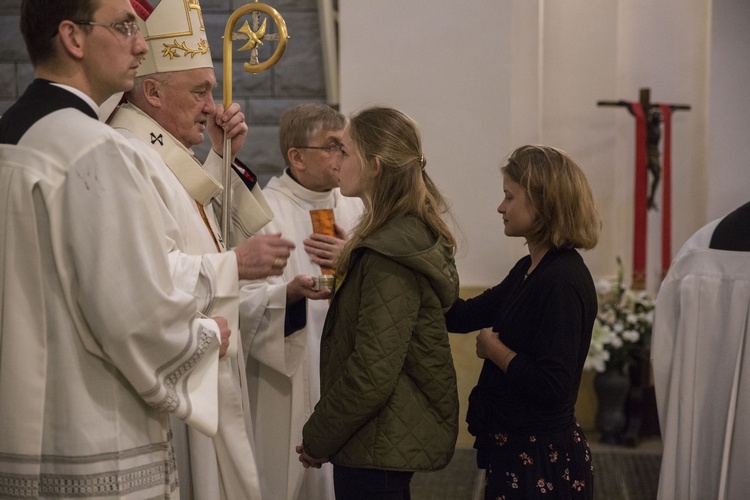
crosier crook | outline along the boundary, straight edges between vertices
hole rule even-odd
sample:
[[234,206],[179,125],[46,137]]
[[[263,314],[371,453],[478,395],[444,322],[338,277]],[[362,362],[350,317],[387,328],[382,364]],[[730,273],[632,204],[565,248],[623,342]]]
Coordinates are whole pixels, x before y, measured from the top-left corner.
[[[238,8],[230,16],[226,25],[223,40],[223,96],[224,110],[228,109],[232,102],[232,41],[240,39],[250,40],[240,50],[251,50],[251,63],[245,62],[243,67],[246,72],[256,74],[270,68],[278,62],[285,51],[288,35],[285,21],[275,9],[256,0]],[[233,159],[231,153],[231,141],[224,131],[224,140],[223,157],[224,169],[222,202],[221,235],[225,242],[229,242],[229,224],[231,197],[231,167]],[[262,63],[257,63],[257,46],[263,44],[262,39],[269,40],[278,40],[278,46],[269,59]],[[258,27],[260,11],[272,18],[278,29],[278,34],[266,35],[266,20]],[[253,30],[247,21],[237,33],[233,31],[240,18],[251,12],[253,13]]]

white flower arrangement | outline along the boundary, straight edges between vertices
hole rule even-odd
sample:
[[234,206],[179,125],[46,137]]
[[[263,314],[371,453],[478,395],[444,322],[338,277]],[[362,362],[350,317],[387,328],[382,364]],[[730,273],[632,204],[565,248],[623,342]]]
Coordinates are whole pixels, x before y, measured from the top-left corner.
[[583,369],[603,372],[609,367],[623,369],[638,357],[644,356],[650,346],[654,312],[654,301],[647,292],[628,289],[623,284],[623,268],[621,258],[617,258],[618,269],[617,278],[599,281],[596,285],[599,302],[599,311],[594,324],[590,348]]

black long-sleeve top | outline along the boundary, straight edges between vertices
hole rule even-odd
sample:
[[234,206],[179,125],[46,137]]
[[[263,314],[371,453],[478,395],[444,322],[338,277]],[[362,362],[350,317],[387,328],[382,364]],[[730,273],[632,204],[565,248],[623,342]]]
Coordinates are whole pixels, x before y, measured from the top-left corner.
[[574,422],[574,409],[584,363],[589,347],[593,324],[597,311],[597,298],[592,276],[576,250],[550,250],[531,274],[525,277],[531,262],[529,256],[521,258],[500,284],[471,299],[457,301],[445,316],[449,332],[465,333],[488,327],[499,332],[500,339],[517,354],[510,363],[505,374],[493,361],[485,360],[479,380],[470,397],[467,419],[469,430],[477,439],[478,448],[487,435],[497,433],[547,434],[563,430]]

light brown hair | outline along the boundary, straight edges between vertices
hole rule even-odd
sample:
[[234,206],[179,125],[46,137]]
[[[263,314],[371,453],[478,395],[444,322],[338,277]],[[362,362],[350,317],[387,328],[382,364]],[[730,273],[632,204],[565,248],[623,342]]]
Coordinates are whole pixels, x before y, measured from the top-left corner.
[[[347,270],[352,251],[364,239],[375,232],[393,218],[409,215],[417,216],[436,236],[441,236],[453,256],[457,241],[441,216],[450,213],[445,200],[425,170],[427,162],[423,154],[421,138],[417,124],[405,114],[392,108],[374,107],[362,111],[351,118],[348,130],[356,150],[350,153],[358,155],[362,165],[363,201],[365,205],[365,211],[337,262],[337,272],[342,273]],[[380,165],[376,169],[376,158]]]
[[308,146],[310,140],[322,130],[331,131],[342,130],[347,125],[345,116],[328,105],[317,103],[305,103],[286,110],[282,113],[279,123],[279,146],[286,165],[290,167],[290,161],[288,157],[289,148]]
[[509,157],[501,172],[523,187],[536,216],[527,240],[539,244],[548,244],[553,248],[571,248],[592,249],[598,242],[601,226],[601,222],[591,189],[583,172],[573,159],[562,150],[546,146],[527,145],[516,149]]

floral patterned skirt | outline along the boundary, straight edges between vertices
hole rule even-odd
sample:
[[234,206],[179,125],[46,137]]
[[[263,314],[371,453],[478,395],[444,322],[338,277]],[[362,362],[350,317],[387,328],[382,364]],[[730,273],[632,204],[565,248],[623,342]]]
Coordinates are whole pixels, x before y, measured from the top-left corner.
[[486,468],[485,500],[502,500],[535,498],[574,499],[593,499],[593,468],[590,450],[585,436],[577,423],[564,431],[545,435],[510,435],[501,433],[490,436],[490,447],[478,449],[478,462],[481,468]]

